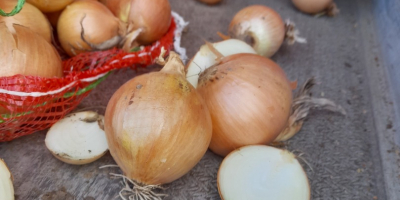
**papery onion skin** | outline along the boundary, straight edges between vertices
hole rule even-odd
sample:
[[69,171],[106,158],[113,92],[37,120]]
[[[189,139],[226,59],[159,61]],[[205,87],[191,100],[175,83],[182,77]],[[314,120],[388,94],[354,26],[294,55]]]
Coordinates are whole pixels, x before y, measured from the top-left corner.
[[56,77],[62,77],[63,75],[61,59],[56,49],[41,36],[37,34],[28,28],[20,25],[14,25],[15,34],[13,34],[4,23],[0,23],[0,77],[8,76],[12,76],[17,74],[33,76],[53,78]]
[[58,21],[57,27],[58,37],[63,48],[69,56],[74,56],[82,52],[91,51],[93,50],[81,38],[82,29],[80,24],[83,18],[84,37],[87,41],[93,44],[100,44],[119,35],[120,21],[111,13],[109,9],[99,2],[90,0],[78,0],[67,6],[61,14]]
[[[34,6],[26,2],[23,7],[19,13],[13,16],[9,17],[0,16],[0,22],[5,22],[11,31],[13,29],[12,24],[18,24],[29,28],[43,37],[46,41],[51,42],[52,34],[52,30],[49,22],[43,13],[38,9]],[[14,9],[17,4],[18,0],[7,0],[5,1],[0,1],[0,8],[4,10],[5,12],[9,12]]]
[[328,8],[333,2],[333,0],[292,0],[292,2],[295,6],[296,8],[305,13],[312,14],[316,14],[322,12]]
[[28,2],[32,4],[45,13],[50,12],[55,12],[63,9],[69,4],[73,2],[75,0],[25,0]]
[[233,38],[241,39],[246,41],[251,40],[249,41],[258,54],[266,57],[270,57],[276,53],[282,44],[284,40],[285,36],[285,25],[282,19],[278,13],[272,9],[268,7],[261,5],[254,5],[244,8],[236,13],[231,22],[229,26],[229,35]]
[[220,64],[209,68],[201,75],[197,89],[204,99],[210,111],[213,125],[213,133],[210,148],[213,152],[221,156],[225,156],[232,151],[245,145],[258,144],[267,144],[273,141],[285,127],[290,114],[292,99],[292,92],[290,83],[282,69],[275,63],[269,59],[255,54],[237,54],[223,58]]
[[142,33],[138,36],[137,41],[141,44],[146,45],[156,41],[162,37],[168,30],[170,26],[172,18],[171,13],[171,8],[168,0],[99,0],[104,4],[121,20],[125,22],[129,23],[134,30],[139,28],[143,29]]
[[[111,98],[107,106],[105,117],[105,130],[110,152],[116,162],[126,176],[138,182],[149,185],[158,185],[171,182],[184,175],[198,163],[208,148],[212,132],[212,126],[209,112],[203,100],[196,90],[185,80],[183,63],[179,59],[177,54],[171,52],[168,62],[160,72],[154,72],[135,77],[120,87]],[[172,62],[179,63],[179,69],[171,68]]]

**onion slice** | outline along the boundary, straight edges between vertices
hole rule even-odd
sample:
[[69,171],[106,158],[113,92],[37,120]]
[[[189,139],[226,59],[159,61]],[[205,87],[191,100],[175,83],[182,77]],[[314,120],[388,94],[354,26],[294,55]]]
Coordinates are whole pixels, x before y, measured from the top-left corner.
[[14,190],[13,186],[12,175],[5,162],[3,161],[5,160],[0,159],[0,199],[3,200],[14,200]]
[[70,114],[56,123],[51,127],[46,136],[45,143],[50,152],[58,159],[66,163],[78,165],[86,164],[94,161],[98,159],[108,151],[108,146],[103,126],[104,122],[104,117],[93,111],[87,111]]
[[245,199],[254,200],[263,200],[267,199],[276,200],[310,200],[310,188],[307,176],[300,164],[293,154],[286,150],[276,148],[268,146],[258,145],[252,145],[240,148],[229,154],[223,161],[218,172],[218,189],[222,200],[241,200]]
[[[211,44],[210,42],[200,47],[199,51],[195,55],[189,63],[187,68],[186,79],[196,88],[197,88],[199,76],[204,70],[216,64],[221,55],[224,57],[235,54],[242,53],[249,53],[256,54],[256,51],[249,45],[243,41],[236,39],[229,39]],[[214,47],[210,49],[210,44]]]

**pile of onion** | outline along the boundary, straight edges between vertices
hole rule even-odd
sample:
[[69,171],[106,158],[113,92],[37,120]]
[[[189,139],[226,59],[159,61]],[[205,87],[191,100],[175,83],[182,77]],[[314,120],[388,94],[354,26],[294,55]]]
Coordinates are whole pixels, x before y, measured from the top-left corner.
[[261,5],[253,5],[244,8],[235,14],[229,26],[229,33],[230,37],[243,40],[249,43],[255,50],[258,54],[266,57],[270,57],[276,53],[281,46],[285,38],[286,38],[289,44],[293,44],[295,42],[305,43],[306,39],[298,37],[298,31],[294,29],[294,24],[290,22],[285,24],[279,14],[271,8]]
[[123,172],[128,178],[145,185],[160,185],[174,181],[184,175],[198,163],[207,150],[211,139],[212,127],[209,110],[199,94],[185,78],[184,66],[177,53],[171,52],[167,62],[161,71],[149,73],[133,78],[120,87],[112,96],[107,106],[104,125],[110,153]]
[[300,164],[293,154],[288,151],[268,146],[260,145],[252,145],[240,148],[234,151],[225,157],[219,169],[217,178],[218,188],[221,199],[230,200],[263,200],[267,199],[282,200],[310,200],[311,196],[310,187],[307,176]]
[[140,31],[140,34],[137,38],[137,42],[144,45],[149,44],[159,39],[167,32],[171,22],[171,8],[168,0],[99,0],[109,8],[114,15],[124,22],[128,23],[131,29]]
[[14,195],[13,178],[11,173],[3,159],[0,158],[0,199],[3,200],[14,200]]
[[[52,34],[51,26],[43,13],[38,9],[34,6],[26,2],[23,7],[19,13],[13,16],[9,17],[5,17],[0,15],[0,22],[5,22],[9,30],[13,31],[13,24],[16,24],[24,26],[32,30],[42,36],[46,41],[51,42]],[[0,1],[0,8],[4,10],[5,12],[9,12],[14,9],[17,4],[18,0],[8,0],[6,1]]]
[[329,16],[335,16],[339,11],[337,8],[336,4],[331,0],[292,0],[292,2],[298,10],[308,14],[314,14],[312,15],[319,14],[326,14]]

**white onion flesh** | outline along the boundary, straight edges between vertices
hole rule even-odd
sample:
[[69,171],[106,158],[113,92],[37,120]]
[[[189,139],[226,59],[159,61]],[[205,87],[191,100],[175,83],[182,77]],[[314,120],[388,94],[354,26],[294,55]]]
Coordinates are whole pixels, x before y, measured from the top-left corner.
[[293,154],[288,151],[264,145],[252,145],[240,148],[232,152],[223,160],[218,173],[218,187],[220,195],[223,200],[242,200],[246,199],[253,200],[310,200],[310,189],[308,179],[302,167]]
[[[204,70],[217,63],[216,58],[217,60],[217,55],[214,54],[206,44],[201,46],[199,50],[195,55],[188,65],[186,79],[196,88],[197,88],[199,76]],[[249,45],[243,41],[236,39],[228,39],[223,41],[214,43],[212,44],[214,48],[224,56],[227,56],[240,53],[251,53],[256,54],[256,51]]]
[[12,179],[12,175],[7,166],[5,162],[1,159],[0,160],[0,199],[3,200],[14,200],[14,191]]
[[103,129],[104,118],[103,116],[91,111],[87,111],[70,114],[53,125],[49,130],[46,136],[45,142],[47,147],[55,157],[64,162],[78,165],[90,163],[98,159],[108,151],[108,146],[104,130]]

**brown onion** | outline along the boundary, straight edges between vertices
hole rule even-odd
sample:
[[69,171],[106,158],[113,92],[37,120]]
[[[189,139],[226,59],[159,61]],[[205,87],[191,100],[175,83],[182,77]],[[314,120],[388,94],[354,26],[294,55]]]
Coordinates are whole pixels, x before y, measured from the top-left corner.
[[[121,39],[120,27],[122,26],[119,20],[102,4],[96,1],[88,0],[78,0],[67,6],[61,14],[58,21],[57,28],[58,35],[61,45],[68,55],[73,56],[83,52],[108,49],[117,46]],[[81,35],[81,34],[83,34],[83,39]]]
[[232,151],[245,145],[258,144],[267,144],[274,141],[279,134],[285,127],[289,118],[292,100],[292,91],[291,86],[284,72],[276,63],[269,59],[255,54],[235,54],[221,59],[220,63],[207,69],[200,75],[197,89],[204,99],[210,111],[213,125],[213,133],[210,148],[213,152],[221,156],[225,156]]
[[53,12],[58,11],[63,9],[69,4],[73,2],[75,0],[27,0],[27,2],[32,4],[38,8],[43,12],[45,13],[49,12]]
[[[43,13],[38,9],[34,6],[26,2],[23,7],[19,13],[13,16],[9,17],[0,16],[0,22],[5,22],[9,29],[9,30],[13,30],[13,24],[18,24],[29,28],[43,37],[46,41],[51,42],[52,34],[51,26]],[[8,0],[6,1],[0,1],[0,8],[4,10],[5,12],[9,12],[14,9],[17,4],[18,0]]]
[[326,12],[327,15],[332,16],[336,15],[338,11],[336,5],[333,1],[334,0],[292,0],[292,2],[295,6],[296,8],[305,13],[312,14],[319,14],[325,12]]
[[142,29],[141,34],[138,36],[137,41],[142,44],[149,44],[159,39],[167,32],[171,22],[171,8],[168,0],[100,0],[100,2],[104,3],[114,14],[116,16],[124,22],[129,23],[132,29]]
[[223,0],[198,0],[201,2],[206,4],[213,5],[221,2]]
[[150,185],[158,185],[172,182],[185,174],[198,163],[207,150],[211,138],[212,126],[209,112],[202,98],[185,78],[184,66],[177,53],[171,52],[168,61],[161,71],[150,73],[135,77],[120,87],[111,98],[107,106],[104,125],[110,152],[116,162],[127,177],[143,184]]

